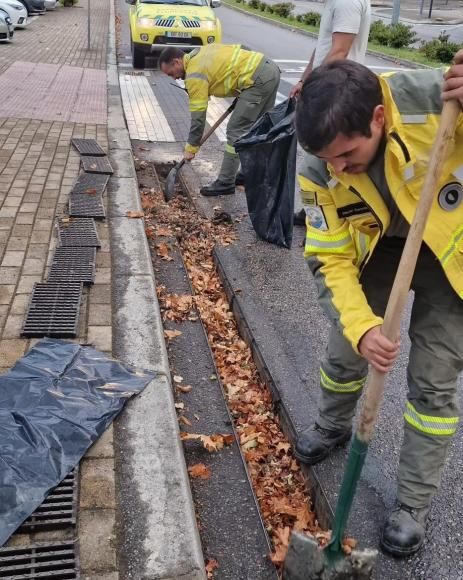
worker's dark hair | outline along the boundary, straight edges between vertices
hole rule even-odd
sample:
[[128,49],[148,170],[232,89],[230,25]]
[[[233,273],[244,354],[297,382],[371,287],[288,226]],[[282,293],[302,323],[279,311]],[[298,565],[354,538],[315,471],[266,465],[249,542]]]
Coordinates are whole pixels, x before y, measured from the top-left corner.
[[304,84],[297,102],[295,122],[298,140],[304,150],[313,153],[319,152],[331,143],[339,133],[349,137],[355,134],[359,134],[367,137],[371,136],[370,126],[375,108],[383,102],[381,87],[377,76],[366,67],[353,61],[343,60],[330,63],[316,68],[310,75]]
[[162,64],[170,64],[173,60],[178,58],[183,59],[185,52],[179,48],[174,46],[170,46],[162,50],[159,57],[158,65],[160,69]]

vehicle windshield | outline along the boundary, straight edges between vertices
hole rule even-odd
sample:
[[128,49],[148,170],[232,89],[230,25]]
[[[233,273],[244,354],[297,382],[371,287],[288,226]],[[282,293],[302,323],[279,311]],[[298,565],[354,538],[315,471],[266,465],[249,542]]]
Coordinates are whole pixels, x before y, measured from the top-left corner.
[[154,4],[177,5],[182,5],[203,6],[207,6],[208,4],[207,0],[161,0],[163,1],[157,0],[141,0],[141,3],[146,4]]

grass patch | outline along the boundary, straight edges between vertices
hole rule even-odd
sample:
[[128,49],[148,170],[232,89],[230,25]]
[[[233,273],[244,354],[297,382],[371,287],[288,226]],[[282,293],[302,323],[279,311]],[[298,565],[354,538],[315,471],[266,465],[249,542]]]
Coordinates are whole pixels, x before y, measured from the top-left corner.
[[[431,60],[417,50],[412,48],[394,48],[381,45],[375,43],[369,42],[368,47],[369,49],[389,57],[406,60],[419,64],[434,67],[448,66],[440,62]],[[234,6],[242,9],[249,13],[258,15],[274,21],[283,23],[293,28],[313,33],[318,35],[318,27],[298,22],[294,17],[290,18],[281,17],[267,12],[262,12],[260,9],[251,7],[247,4],[234,0],[223,0],[223,4]]]

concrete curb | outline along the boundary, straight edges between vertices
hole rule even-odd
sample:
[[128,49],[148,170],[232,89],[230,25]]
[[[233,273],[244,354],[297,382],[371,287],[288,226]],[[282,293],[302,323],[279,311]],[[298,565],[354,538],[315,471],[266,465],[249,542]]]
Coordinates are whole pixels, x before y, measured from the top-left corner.
[[118,533],[118,551],[120,578],[197,580],[206,578],[204,562],[174,404],[172,384],[150,253],[142,220],[126,218],[126,210],[141,210],[141,205],[130,139],[125,123],[121,100],[117,64],[114,1],[111,1],[110,27],[107,66],[109,156],[115,171],[109,186],[109,222],[111,241],[113,283],[113,354],[125,362],[156,371],[157,376],[140,395],[130,402],[115,424],[116,470]]
[[[255,17],[255,18],[288,30],[295,33],[312,38],[319,38],[316,33],[309,32],[282,22],[280,22],[264,16],[250,12],[242,8],[223,2],[223,6],[250,16]],[[420,68],[433,68],[433,67],[416,63],[405,59],[400,59],[369,49],[368,49],[366,54],[380,58],[386,61],[405,66],[415,69]]]

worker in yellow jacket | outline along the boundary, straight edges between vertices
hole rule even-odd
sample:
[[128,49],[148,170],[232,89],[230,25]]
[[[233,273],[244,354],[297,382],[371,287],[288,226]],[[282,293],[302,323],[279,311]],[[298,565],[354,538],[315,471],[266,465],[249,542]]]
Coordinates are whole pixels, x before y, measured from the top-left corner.
[[235,181],[239,166],[239,158],[234,148],[234,144],[255,122],[263,113],[273,108],[280,80],[280,72],[276,64],[261,53],[243,49],[240,45],[211,44],[195,50],[187,54],[176,47],[169,47],[163,50],[159,58],[160,70],[175,79],[184,79],[189,98],[189,105],[191,116],[191,127],[184,155],[187,161],[192,160],[199,149],[199,143],[204,132],[209,97],[238,97],[237,103],[228,122],[227,129],[227,140],[222,164],[217,181],[200,189],[203,196],[215,196],[235,193]]
[[[294,452],[301,461],[312,465],[325,458],[334,447],[349,440],[355,408],[367,375],[368,363],[383,373],[390,369],[399,352],[399,345],[388,340],[381,333],[382,319],[405,241],[421,190],[440,116],[442,97],[463,99],[463,50],[455,58],[457,63],[445,75],[439,70],[404,71],[378,77],[362,65],[348,61],[337,61],[315,69],[304,85],[297,105],[296,126],[299,142],[310,155],[299,179],[307,226],[305,255],[316,282],[320,302],[333,323],[324,360],[321,365],[319,413],[315,425],[300,432]],[[399,464],[397,505],[386,520],[381,537],[382,548],[397,556],[407,556],[417,551],[424,542],[426,520],[432,498],[439,486],[448,447],[458,424],[458,378],[463,368],[463,117],[461,113],[456,134],[454,149],[446,161],[439,181],[412,283],[414,297],[409,332],[411,343],[407,377],[409,390],[404,413],[404,437]]]

